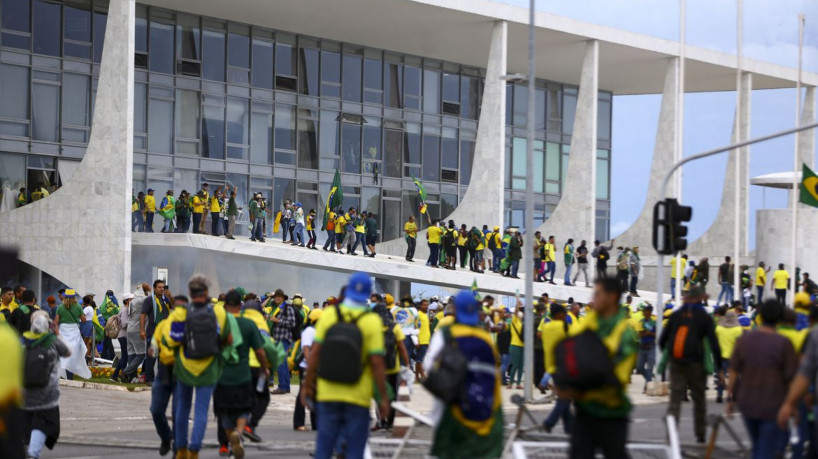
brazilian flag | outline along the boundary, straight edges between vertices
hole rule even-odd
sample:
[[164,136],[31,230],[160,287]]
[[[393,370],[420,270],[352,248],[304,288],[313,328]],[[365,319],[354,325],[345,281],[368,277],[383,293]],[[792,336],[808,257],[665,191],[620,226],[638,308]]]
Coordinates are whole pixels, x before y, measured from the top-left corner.
[[802,171],[802,178],[800,186],[800,202],[813,207],[818,207],[818,176],[804,163]]
[[416,187],[420,201],[420,210],[419,208],[421,214],[426,214],[427,206],[425,202],[426,197],[426,193],[425,188],[422,183],[417,179],[412,176],[412,180]]
[[329,194],[326,201],[325,210],[322,225],[322,231],[326,230],[326,226],[329,219],[329,215],[331,210],[343,204],[343,195],[340,174],[337,168],[332,182]]

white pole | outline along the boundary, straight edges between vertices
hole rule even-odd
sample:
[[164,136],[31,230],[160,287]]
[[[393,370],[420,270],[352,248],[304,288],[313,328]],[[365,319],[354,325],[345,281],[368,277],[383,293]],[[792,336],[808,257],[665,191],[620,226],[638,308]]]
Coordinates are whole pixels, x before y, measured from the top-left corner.
[[[791,238],[791,251],[790,262],[791,282],[792,288],[789,295],[790,304],[794,306],[794,297],[798,281],[795,277],[797,260],[796,259],[798,212],[800,184],[798,178],[798,172],[800,168],[799,147],[800,135],[800,131],[795,134],[794,162],[793,173],[793,186],[791,194],[792,217]],[[801,96],[802,62],[803,39],[805,23],[805,16],[802,12],[798,17],[798,23],[799,27],[798,36],[798,72],[796,84],[796,127],[801,126]]]
[[[677,95],[676,116],[676,129],[675,162],[680,161],[684,155],[683,151],[684,119],[685,72],[686,30],[686,0],[680,0],[679,27],[679,59],[677,85],[678,91]],[[681,283],[682,274],[687,266],[680,266],[680,253],[676,253],[675,256],[677,260],[675,272],[670,274],[676,279],[674,295],[677,303],[681,300],[682,281]],[[674,197],[681,202],[682,196],[683,170],[680,168],[674,187]],[[659,302],[656,306],[656,311],[661,315],[664,311],[664,306]]]
[[[733,249],[734,257],[733,261],[734,267],[734,300],[741,299],[740,272],[740,247],[741,215],[740,211],[741,207],[741,187],[742,183],[741,178],[742,149],[739,148],[733,151],[735,155],[734,182],[735,191],[734,212],[735,216],[734,223],[734,241]],[[741,142],[743,139],[742,126],[743,119],[742,112],[742,70],[743,60],[742,56],[743,10],[743,0],[737,0],[737,55],[736,78],[736,87],[737,97],[735,126],[736,124],[736,142]]]
[[[534,206],[533,183],[533,157],[535,132],[534,127],[535,119],[535,55],[534,51],[535,43],[535,0],[530,0],[529,10],[528,47],[528,105],[526,134],[527,138],[526,159],[527,168],[526,175],[525,231],[523,248],[530,256],[533,252],[531,248],[534,242],[533,210]],[[538,384],[538,381],[533,381],[534,375],[534,351],[533,347],[534,339],[533,292],[533,275],[529,272],[525,278],[525,286],[524,335],[526,342],[530,344],[524,347],[524,375],[525,379],[524,396],[526,402],[532,401],[534,384]],[[531,266],[529,261],[525,266]]]

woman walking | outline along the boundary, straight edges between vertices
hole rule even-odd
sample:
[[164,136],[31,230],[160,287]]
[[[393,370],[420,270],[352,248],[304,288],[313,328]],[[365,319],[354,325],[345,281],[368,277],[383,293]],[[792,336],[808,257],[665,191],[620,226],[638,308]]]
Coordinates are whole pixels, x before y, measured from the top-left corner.
[[110,380],[115,382],[119,382],[119,376],[127,366],[129,358],[127,340],[128,324],[128,320],[130,305],[134,298],[133,293],[126,293],[123,298],[123,306],[120,310],[119,315],[120,324],[121,324],[119,332],[117,336],[120,346],[120,358]]
[[70,356],[61,356],[60,365],[66,372],[67,379],[73,379],[73,374],[85,379],[90,379],[91,373],[84,357],[88,350],[83,341],[80,331],[80,324],[86,322],[86,317],[77,301],[78,295],[74,289],[66,289],[63,295],[65,301],[57,310],[55,317],[55,323],[58,327],[60,336],[70,351]]

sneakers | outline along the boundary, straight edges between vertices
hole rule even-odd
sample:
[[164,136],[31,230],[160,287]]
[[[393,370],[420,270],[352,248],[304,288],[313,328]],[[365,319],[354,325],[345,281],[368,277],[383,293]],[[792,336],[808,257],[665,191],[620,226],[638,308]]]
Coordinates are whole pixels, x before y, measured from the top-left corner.
[[238,431],[233,431],[230,436],[229,440],[232,448],[233,456],[237,459],[243,459],[245,451],[242,443],[241,436]]
[[227,445],[221,445],[219,449],[219,456],[222,457],[229,457],[230,455],[230,451]]
[[257,443],[262,441],[262,440],[255,432],[253,428],[246,424],[241,434],[252,442]]

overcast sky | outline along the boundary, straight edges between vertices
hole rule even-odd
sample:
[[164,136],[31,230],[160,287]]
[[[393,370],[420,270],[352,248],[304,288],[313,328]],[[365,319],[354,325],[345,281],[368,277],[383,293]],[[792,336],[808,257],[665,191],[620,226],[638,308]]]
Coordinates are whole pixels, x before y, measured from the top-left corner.
[[[643,206],[659,111],[660,95],[624,96],[614,98],[611,231],[614,236],[626,229],[637,217]],[[804,43],[804,69],[818,72],[818,2],[814,0],[750,0],[744,2],[744,54],[748,57],[793,67],[797,66],[797,14],[806,13],[807,21]],[[537,9],[576,19],[672,40],[678,40],[679,0],[577,0],[571,1],[537,0]],[[735,93],[697,93],[685,97],[685,156],[729,143],[735,106]],[[731,53],[736,53],[736,0],[687,0],[687,43]],[[691,163],[684,171],[683,200],[694,207],[691,236],[697,238],[716,220],[726,165],[726,156]],[[791,128],[795,122],[795,90],[764,90],[752,94],[751,137]],[[752,146],[750,176],[792,170],[794,140],[793,136]],[[752,187],[750,201],[751,213],[750,244],[755,246],[755,210],[764,207],[786,207],[786,192],[767,189],[765,197],[760,188]],[[503,2],[528,7],[528,0],[503,0]]]

